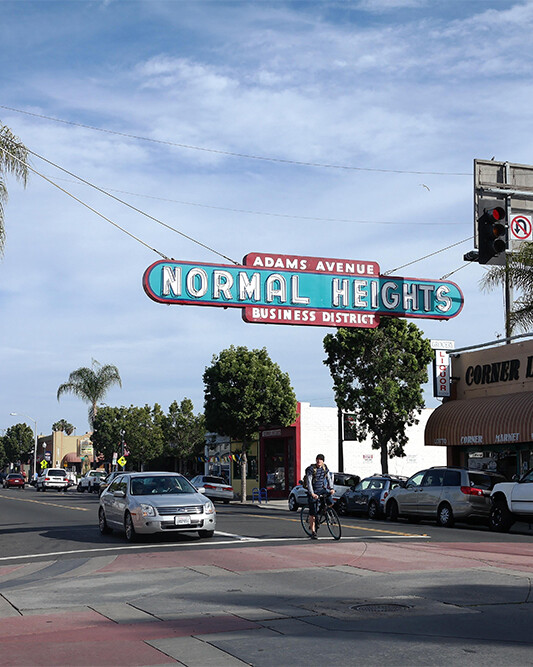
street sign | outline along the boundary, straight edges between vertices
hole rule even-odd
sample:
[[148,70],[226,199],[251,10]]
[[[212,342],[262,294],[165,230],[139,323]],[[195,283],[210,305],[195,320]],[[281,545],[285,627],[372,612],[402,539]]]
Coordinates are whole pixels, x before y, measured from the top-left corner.
[[46,460],[42,460],[40,464],[41,468],[44,469],[48,467],[47,461]]
[[523,214],[516,215],[511,215],[510,224],[510,236],[511,240],[522,241],[526,241],[530,242],[533,241],[533,235],[532,216]]
[[241,308],[244,321],[257,323],[372,328],[378,327],[380,315],[411,318],[422,318],[446,320],[457,316],[463,307],[463,294],[455,283],[443,281],[380,275],[378,265],[374,262],[252,253],[245,257],[243,265],[222,265],[164,260],[157,261],[146,270],[143,279],[143,286],[147,295],[157,303]]
[[124,467],[126,465],[127,461],[125,457],[123,456],[121,456],[118,460],[118,464],[122,467]]

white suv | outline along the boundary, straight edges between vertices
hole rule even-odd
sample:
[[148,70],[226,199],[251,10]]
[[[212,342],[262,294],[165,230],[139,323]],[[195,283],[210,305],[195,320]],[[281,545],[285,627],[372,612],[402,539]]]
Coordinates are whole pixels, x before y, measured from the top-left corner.
[[503,482],[495,485],[491,493],[491,498],[492,504],[490,512],[489,523],[491,530],[499,532],[508,532],[513,524],[517,521],[533,522],[533,469],[530,469],[519,481],[513,482]]
[[44,492],[48,489],[55,489],[59,491],[67,491],[69,484],[67,474],[64,469],[48,468],[37,478],[35,485],[36,491],[42,491]]
[[99,493],[100,482],[104,480],[107,476],[107,472],[104,470],[98,469],[100,470],[91,470],[86,473],[84,477],[82,477],[77,486],[77,491],[82,493],[86,491],[95,493]]

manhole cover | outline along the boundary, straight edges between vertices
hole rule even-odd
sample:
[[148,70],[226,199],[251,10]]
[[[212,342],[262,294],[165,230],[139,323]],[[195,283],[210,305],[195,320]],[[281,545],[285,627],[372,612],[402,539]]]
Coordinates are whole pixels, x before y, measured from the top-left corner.
[[405,610],[410,609],[409,605],[398,604],[392,603],[373,603],[371,604],[353,605],[349,608],[356,611],[375,613],[384,613],[397,612]]

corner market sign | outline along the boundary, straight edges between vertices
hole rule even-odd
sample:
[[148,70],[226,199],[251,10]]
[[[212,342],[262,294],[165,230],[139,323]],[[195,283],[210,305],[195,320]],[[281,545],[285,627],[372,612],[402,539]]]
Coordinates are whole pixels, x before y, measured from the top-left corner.
[[463,296],[456,283],[380,275],[378,263],[374,262],[273,254],[251,253],[244,258],[242,265],[220,265],[164,260],[156,261],[144,272],[143,285],[148,296],[158,303],[242,308],[243,319],[248,322],[339,327],[354,327],[373,328],[378,326],[380,315],[414,318],[449,319],[459,314],[463,305]]

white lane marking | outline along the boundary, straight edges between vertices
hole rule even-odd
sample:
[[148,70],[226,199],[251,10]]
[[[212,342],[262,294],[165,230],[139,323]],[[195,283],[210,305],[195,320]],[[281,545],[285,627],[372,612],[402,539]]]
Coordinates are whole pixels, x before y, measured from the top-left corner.
[[[174,548],[191,546],[198,547],[215,547],[221,545],[236,545],[234,540],[225,541],[190,543],[178,544],[180,543],[164,544],[132,545],[90,549],[81,549],[75,550],[22,555],[16,556],[0,557],[0,562],[30,558],[41,558],[73,554],[88,554],[115,551]],[[431,539],[431,537],[426,535],[414,535],[410,536],[401,535],[395,536],[384,536],[350,537],[342,538],[342,541],[359,541],[367,539],[374,540],[401,539]],[[307,537],[287,538],[254,538],[250,537],[239,540],[258,543],[281,542],[308,542],[311,540]],[[318,539],[334,541],[330,537]],[[219,534],[227,536],[232,534],[216,532]]]

